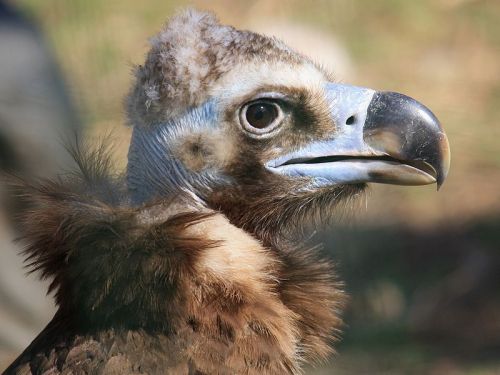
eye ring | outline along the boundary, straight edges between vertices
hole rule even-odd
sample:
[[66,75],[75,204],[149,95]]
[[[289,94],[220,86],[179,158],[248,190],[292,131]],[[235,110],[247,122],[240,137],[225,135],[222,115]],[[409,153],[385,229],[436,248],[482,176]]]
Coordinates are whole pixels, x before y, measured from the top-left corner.
[[272,100],[259,99],[247,103],[241,108],[240,115],[240,122],[246,131],[254,135],[265,135],[274,131],[281,123],[284,117],[283,109],[281,107],[276,101]]

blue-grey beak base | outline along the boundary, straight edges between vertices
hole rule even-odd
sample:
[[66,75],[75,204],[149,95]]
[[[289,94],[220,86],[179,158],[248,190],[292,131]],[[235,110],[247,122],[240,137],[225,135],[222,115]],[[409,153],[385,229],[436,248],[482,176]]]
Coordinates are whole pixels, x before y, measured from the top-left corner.
[[266,167],[273,172],[296,178],[311,178],[317,185],[354,184],[373,182],[403,185],[423,185],[435,183],[441,185],[448,172],[450,161],[448,140],[438,120],[430,110],[415,100],[401,94],[389,92],[379,92],[369,89],[345,85],[329,83],[325,89],[326,96],[331,106],[330,110],[335,126],[329,139],[314,142],[294,152],[281,156],[266,163]]

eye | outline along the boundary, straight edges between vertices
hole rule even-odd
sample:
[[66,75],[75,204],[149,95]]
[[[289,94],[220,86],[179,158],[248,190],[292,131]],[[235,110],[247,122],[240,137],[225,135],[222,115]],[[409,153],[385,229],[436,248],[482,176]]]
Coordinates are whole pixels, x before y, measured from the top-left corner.
[[252,126],[259,129],[262,129],[269,126],[278,116],[278,110],[276,105],[269,103],[263,102],[259,102],[249,105],[247,108],[245,115],[247,122]]
[[260,100],[246,104],[242,109],[241,114],[241,121],[245,129],[253,133],[260,134],[268,133],[275,129],[277,125],[281,122],[283,115],[281,107],[276,102]]

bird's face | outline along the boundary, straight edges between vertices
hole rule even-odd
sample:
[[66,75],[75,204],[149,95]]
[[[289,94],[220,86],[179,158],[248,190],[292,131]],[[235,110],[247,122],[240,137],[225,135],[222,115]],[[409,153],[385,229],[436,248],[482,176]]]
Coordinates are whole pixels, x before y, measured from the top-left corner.
[[266,62],[246,61],[235,68],[209,90],[208,100],[174,119],[137,134],[136,138],[159,152],[156,158],[152,152],[150,162],[159,165],[151,173],[160,179],[171,179],[165,186],[190,188],[205,198],[215,192],[236,190],[268,193],[281,191],[284,186],[289,194],[313,194],[326,188],[337,188],[344,185],[356,185],[372,182],[406,185],[441,184],[446,176],[449,166],[449,149],[447,139],[436,117],[423,105],[402,94],[383,92],[331,82],[323,72],[309,62],[295,63],[284,61]]
[[269,56],[246,54],[231,62],[231,67],[204,85],[202,95],[198,95],[183,112],[164,120],[159,120],[148,126],[136,126],[129,156],[129,180],[139,202],[156,195],[170,195],[182,190],[193,193],[212,205],[221,208],[236,217],[255,207],[272,212],[275,206],[289,207],[289,213],[317,204],[334,203],[358,191],[370,182],[410,185],[441,184],[447,175],[450,160],[448,141],[437,119],[431,111],[415,100],[401,94],[379,91],[336,83],[329,75],[302,56],[288,52]]
[[324,187],[372,182],[408,185],[441,184],[446,176],[449,168],[449,148],[447,139],[436,117],[425,106],[402,94],[383,92],[331,82],[319,69],[307,62],[293,66],[278,63],[245,67],[234,72],[214,90],[218,98],[228,98],[219,101],[223,113],[224,141],[220,146],[231,152],[228,175],[235,174],[240,179],[253,174],[252,169],[259,169],[263,179],[267,175],[294,190],[309,191]]

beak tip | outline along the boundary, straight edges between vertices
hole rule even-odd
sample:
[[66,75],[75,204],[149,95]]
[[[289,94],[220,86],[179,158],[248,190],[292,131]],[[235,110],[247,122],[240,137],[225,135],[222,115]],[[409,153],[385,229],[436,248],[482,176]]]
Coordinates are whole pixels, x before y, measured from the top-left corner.
[[447,177],[448,172],[447,170],[445,171],[443,173],[443,171],[437,176],[436,181],[437,187],[437,191],[439,191],[442,186],[444,182]]
[[450,148],[448,139],[438,119],[430,109],[414,99],[399,93],[389,92],[375,92],[367,111],[367,117],[364,129],[364,139],[366,143],[378,150],[384,150],[388,155],[400,160],[407,160],[411,166],[414,161],[418,170],[421,161],[428,166],[421,171],[430,173],[425,183],[436,183],[439,190],[447,176],[450,165]]
[[439,191],[441,187],[446,179],[448,175],[449,169],[449,160],[448,158],[448,163],[446,163],[445,167],[440,170],[436,178],[437,190]]
[[439,190],[447,177],[450,167],[451,156],[449,143],[448,139],[443,132],[440,143],[442,151],[442,165],[440,169],[439,173],[437,177],[437,190]]

